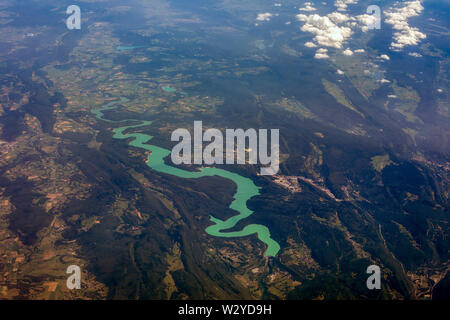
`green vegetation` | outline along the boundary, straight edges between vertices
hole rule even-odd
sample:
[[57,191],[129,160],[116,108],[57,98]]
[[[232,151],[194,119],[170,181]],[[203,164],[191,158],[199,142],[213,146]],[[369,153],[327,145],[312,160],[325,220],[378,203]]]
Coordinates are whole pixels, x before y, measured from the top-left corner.
[[387,166],[393,163],[390,159],[389,155],[387,154],[385,155],[381,155],[372,157],[371,160],[372,167],[377,171],[380,172]]
[[353,106],[353,104],[349,101],[345,95],[345,94],[339,87],[339,86],[325,79],[322,79],[323,86],[324,86],[327,92],[337,100],[337,102],[355,112],[362,116],[364,118],[365,116]]

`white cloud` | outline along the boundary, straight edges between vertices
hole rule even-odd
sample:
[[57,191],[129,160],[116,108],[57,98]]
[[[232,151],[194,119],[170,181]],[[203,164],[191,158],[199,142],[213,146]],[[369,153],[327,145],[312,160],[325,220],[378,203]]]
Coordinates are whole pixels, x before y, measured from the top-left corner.
[[346,11],[347,8],[349,4],[357,4],[358,1],[356,0],[336,0],[334,3],[334,4],[337,8],[338,11]]
[[390,83],[391,81],[386,79],[382,79],[378,81],[381,83]]
[[388,95],[388,98],[393,98],[393,99],[397,98],[397,96],[392,94],[393,95]]
[[304,6],[303,8],[299,8],[299,11],[305,11],[309,12],[311,11],[315,11],[317,10],[313,7],[311,2],[305,2]]
[[385,60],[390,60],[390,57],[388,55],[384,54],[383,54],[378,57]]
[[393,41],[391,44],[392,49],[399,51],[407,45],[417,45],[421,40],[426,38],[426,35],[418,30],[417,28],[409,26],[408,21],[409,18],[417,16],[422,12],[424,8],[422,5],[420,0],[414,0],[412,1],[408,1],[404,3],[404,6],[395,8],[391,8],[387,11],[384,12],[386,17],[385,22],[392,25],[393,29],[396,30],[393,37]]
[[343,26],[340,27],[336,24],[327,16],[322,16],[315,14],[311,15],[299,14],[296,16],[299,21],[306,22],[300,29],[305,32],[309,32],[315,35],[314,40],[318,45],[322,46],[338,48],[342,48],[342,44],[352,33],[351,28]]
[[415,52],[411,52],[407,54],[411,56],[413,57],[420,58],[423,56],[419,53]]
[[268,13],[259,13],[257,16],[256,20],[261,21],[270,21],[270,20],[273,15],[274,14]]
[[[336,0],[334,3],[338,11],[333,12],[323,16],[316,13],[301,13],[296,15],[296,19],[304,23],[300,30],[313,34],[313,39],[304,45],[308,47],[322,47],[333,48],[342,50],[342,53],[349,56],[355,53],[363,53],[365,49],[359,49],[352,51],[349,49],[344,50],[344,45],[359,27],[364,32],[368,31],[370,26],[376,23],[376,16],[367,14],[352,16],[345,13],[348,5],[359,3],[355,0]],[[386,13],[386,22],[392,24],[395,31],[390,49],[399,49],[408,44],[416,44],[426,36],[420,32],[415,28],[410,27],[407,22],[408,18],[418,15],[423,9],[420,0],[409,0],[400,6],[389,9]],[[299,9],[305,11],[313,11],[305,8],[312,7],[312,2],[306,2],[303,8]],[[388,55],[382,55],[378,58],[389,60]]]
[[314,57],[314,58],[319,59],[325,59],[329,58],[328,53],[327,55],[328,51],[328,50],[323,48],[319,48],[316,52],[315,56]]
[[336,73],[339,75],[344,75],[344,72],[342,70],[338,69]]
[[372,25],[374,25],[377,21],[377,19],[375,15],[362,14],[364,15],[362,15],[357,16],[358,23],[359,21],[362,26],[361,27],[361,28],[363,32],[367,32],[369,30],[369,26]]
[[[329,47],[343,50],[343,45],[352,35],[358,26],[364,31],[368,30],[368,25],[375,23],[375,17],[368,15],[363,15],[354,17],[344,13],[336,11],[324,16],[315,13],[307,14],[303,13],[296,15],[297,20],[305,23],[301,28],[302,31],[312,33],[314,36],[313,40],[304,45],[308,47],[315,47],[311,44],[315,44],[316,46]],[[352,1],[344,1],[343,4],[357,3]],[[351,51],[346,51],[345,55],[352,55]]]
[[340,24],[348,21],[352,19],[348,16],[348,15],[337,12],[333,12],[333,13],[327,15],[328,18],[332,21],[337,24]]
[[314,57],[314,58],[319,59],[327,59],[329,58],[328,54],[324,54],[316,53]]
[[353,55],[353,51],[348,48],[344,51],[343,50],[343,54],[347,56],[352,56]]

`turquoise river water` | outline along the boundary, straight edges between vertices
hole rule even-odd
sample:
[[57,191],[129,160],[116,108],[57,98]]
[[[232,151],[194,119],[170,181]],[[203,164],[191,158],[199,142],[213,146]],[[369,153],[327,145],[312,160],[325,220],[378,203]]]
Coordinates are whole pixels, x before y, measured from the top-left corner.
[[104,118],[103,111],[114,109],[117,104],[127,102],[126,98],[121,97],[120,100],[111,102],[98,109],[91,111],[98,119],[113,123],[118,123],[126,121],[135,121],[139,122],[138,124],[125,126],[113,129],[113,138],[118,139],[131,139],[129,145],[146,150],[151,152],[148,159],[147,164],[153,170],[185,179],[193,179],[210,176],[218,176],[232,181],[236,184],[237,189],[230,207],[230,208],[240,213],[225,220],[221,220],[212,216],[209,218],[214,224],[206,228],[206,233],[213,236],[229,238],[236,237],[243,237],[256,234],[259,240],[268,245],[264,256],[275,256],[280,249],[279,244],[271,238],[269,229],[266,226],[258,224],[252,224],[245,226],[241,231],[225,232],[224,230],[233,228],[237,223],[253,214],[253,211],[248,208],[246,204],[249,199],[259,194],[259,188],[254,184],[252,180],[235,173],[222,169],[211,167],[202,167],[197,171],[193,172],[184,170],[164,164],[164,158],[170,155],[171,151],[148,143],[153,137],[142,133],[124,133],[129,129],[137,128],[150,125],[152,121],[146,121],[131,119],[116,121],[109,120]]

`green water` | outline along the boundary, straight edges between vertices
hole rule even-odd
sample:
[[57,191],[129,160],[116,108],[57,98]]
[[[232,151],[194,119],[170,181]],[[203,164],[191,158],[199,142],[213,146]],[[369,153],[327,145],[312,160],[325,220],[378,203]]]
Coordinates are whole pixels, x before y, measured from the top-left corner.
[[161,87],[164,91],[169,92],[174,92],[177,90],[169,86],[163,86]]
[[144,46],[119,46],[115,48],[120,51],[128,50],[131,50],[139,48],[141,48]]
[[139,124],[119,127],[113,130],[115,139],[125,139],[134,138],[128,144],[132,146],[150,151],[151,153],[148,158],[147,165],[154,170],[163,173],[182,178],[191,179],[210,176],[219,176],[233,181],[237,185],[237,190],[233,197],[234,199],[229,207],[240,213],[225,220],[221,220],[212,216],[209,218],[214,224],[206,228],[207,233],[214,236],[230,238],[233,237],[245,237],[256,233],[258,238],[268,246],[264,256],[275,256],[280,249],[279,244],[270,237],[270,231],[266,226],[257,224],[252,224],[245,226],[241,231],[227,232],[223,231],[234,227],[239,221],[248,217],[254,212],[246,206],[247,201],[254,196],[259,195],[259,188],[255,185],[251,179],[242,176],[238,174],[221,169],[212,167],[201,167],[199,171],[192,172],[169,166],[164,163],[164,158],[170,155],[172,151],[146,143],[152,139],[152,136],[141,133],[124,133],[129,129],[143,127],[151,124],[151,121],[143,121],[130,119],[126,120],[116,121],[109,120],[104,118],[103,111],[114,109],[118,103],[128,102],[127,98],[120,98],[120,100],[111,102],[98,109],[91,112],[99,119],[109,122],[139,121]]

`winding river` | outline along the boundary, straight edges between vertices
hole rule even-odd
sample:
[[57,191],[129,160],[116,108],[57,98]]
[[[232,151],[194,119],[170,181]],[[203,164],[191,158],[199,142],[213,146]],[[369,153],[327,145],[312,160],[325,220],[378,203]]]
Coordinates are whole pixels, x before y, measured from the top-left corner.
[[271,238],[269,229],[266,226],[258,224],[252,224],[245,226],[241,231],[225,232],[224,230],[231,229],[240,221],[250,216],[254,212],[246,206],[247,201],[254,196],[259,195],[259,187],[256,186],[251,179],[242,176],[238,174],[221,169],[212,167],[201,167],[199,171],[191,172],[164,164],[164,158],[170,155],[172,151],[146,143],[152,139],[152,136],[141,133],[124,133],[129,129],[137,128],[150,125],[152,121],[147,121],[131,119],[116,121],[105,119],[103,111],[115,109],[117,104],[126,102],[129,100],[121,96],[120,100],[110,102],[98,109],[91,111],[98,119],[113,123],[118,123],[128,121],[138,121],[138,124],[125,126],[113,129],[113,138],[118,139],[126,139],[133,138],[128,144],[151,152],[148,158],[147,165],[152,169],[159,172],[172,175],[180,178],[193,179],[209,176],[218,176],[232,181],[236,184],[237,189],[230,207],[230,208],[240,213],[225,220],[221,220],[212,216],[209,218],[214,224],[206,228],[206,233],[213,236],[229,238],[236,237],[245,237],[253,234],[257,234],[258,239],[267,245],[265,256],[275,256],[280,249],[279,244]]

